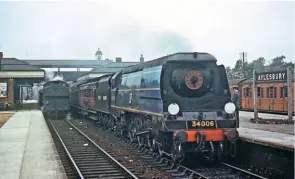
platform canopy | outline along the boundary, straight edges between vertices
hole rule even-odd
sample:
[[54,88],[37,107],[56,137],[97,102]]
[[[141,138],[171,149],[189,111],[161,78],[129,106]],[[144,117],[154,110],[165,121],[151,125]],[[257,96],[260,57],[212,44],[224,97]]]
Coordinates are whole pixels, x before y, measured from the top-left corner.
[[45,76],[45,70],[39,68],[31,65],[21,60],[19,60],[15,58],[1,58],[0,61],[0,78],[36,78],[43,79]]

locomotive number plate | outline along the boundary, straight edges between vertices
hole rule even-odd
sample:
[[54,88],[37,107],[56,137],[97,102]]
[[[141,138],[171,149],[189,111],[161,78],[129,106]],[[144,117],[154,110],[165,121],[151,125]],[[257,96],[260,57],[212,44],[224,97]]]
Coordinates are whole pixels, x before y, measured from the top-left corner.
[[188,128],[192,128],[190,129],[195,128],[216,128],[216,124],[215,120],[203,120],[201,121],[188,121]]

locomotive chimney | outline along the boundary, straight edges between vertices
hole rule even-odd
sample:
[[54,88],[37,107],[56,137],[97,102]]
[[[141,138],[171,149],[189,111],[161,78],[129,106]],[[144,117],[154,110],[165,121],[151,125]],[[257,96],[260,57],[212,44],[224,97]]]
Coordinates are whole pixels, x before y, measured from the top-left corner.
[[122,62],[122,58],[120,57],[116,57],[116,62]]
[[0,59],[4,58],[3,57],[3,52],[0,52]]

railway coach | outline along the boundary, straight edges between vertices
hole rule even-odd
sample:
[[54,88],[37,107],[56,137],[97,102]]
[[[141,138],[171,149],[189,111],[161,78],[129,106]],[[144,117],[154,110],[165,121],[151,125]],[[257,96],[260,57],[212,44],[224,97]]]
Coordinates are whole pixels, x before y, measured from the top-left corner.
[[215,57],[207,53],[177,53],[140,64],[128,67],[117,73],[107,75],[94,79],[80,83],[72,89],[79,89],[72,98],[89,99],[79,103],[71,104],[74,106],[73,111],[82,110],[86,114],[103,126],[120,131],[122,135],[126,135],[131,140],[156,150],[161,154],[165,154],[178,161],[182,160],[191,153],[207,153],[213,158],[221,158],[225,154],[227,149],[224,144],[228,142],[233,143],[238,139],[238,134],[237,130],[239,117],[236,114],[236,110],[235,106],[231,101],[231,95],[224,66],[215,64],[217,61]]
[[[256,77],[260,80],[256,82],[257,102],[257,108],[259,112],[275,113],[282,114],[288,114],[288,97],[289,95],[287,89],[286,75],[286,71],[279,71],[277,72],[269,72],[265,74],[258,77]],[[246,79],[238,79],[230,81],[230,88],[238,87],[241,95],[240,102],[241,110],[250,111],[254,111],[254,107],[253,78]],[[295,108],[294,104],[295,101],[294,94],[292,94],[293,99],[292,100],[292,105],[292,111],[294,115]],[[284,79],[270,78],[266,78],[266,74],[273,76],[278,76]],[[294,92],[295,87],[294,76],[292,82],[292,87],[291,91]]]

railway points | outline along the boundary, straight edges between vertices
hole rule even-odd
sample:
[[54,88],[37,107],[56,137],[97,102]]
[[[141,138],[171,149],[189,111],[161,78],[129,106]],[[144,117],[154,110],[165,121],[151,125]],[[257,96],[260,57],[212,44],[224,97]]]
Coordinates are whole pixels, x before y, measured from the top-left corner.
[[41,111],[37,110],[31,110],[27,111],[18,111],[8,120],[0,130],[0,153],[1,157],[0,164],[0,171],[1,175],[0,178],[10,179],[23,178],[61,178],[67,178],[64,171],[63,167],[56,150],[49,131]]

